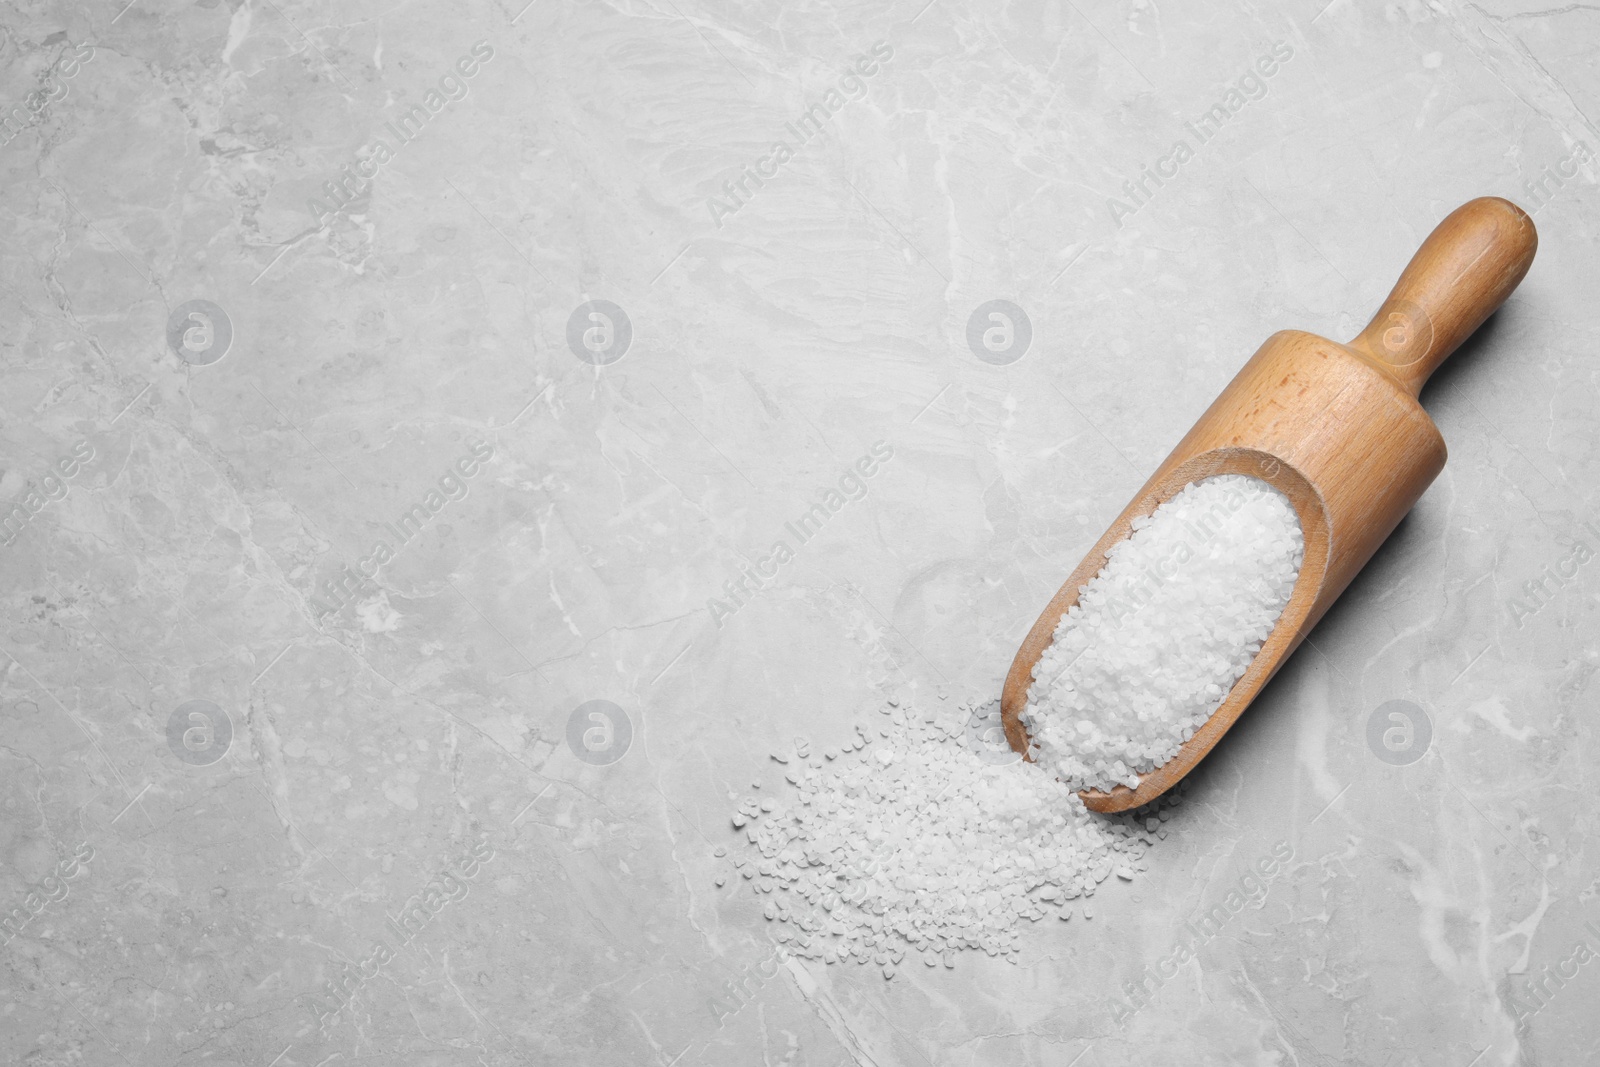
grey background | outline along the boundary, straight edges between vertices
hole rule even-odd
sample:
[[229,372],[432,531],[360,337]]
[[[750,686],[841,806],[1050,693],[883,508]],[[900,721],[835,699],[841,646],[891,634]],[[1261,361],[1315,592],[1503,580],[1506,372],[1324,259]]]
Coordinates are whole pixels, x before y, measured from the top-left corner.
[[[1597,129],[1600,10],[1529,3],[967,4],[466,3],[115,3],[3,7],[3,104],[22,107],[64,55],[93,46],[38,119],[0,147],[4,197],[0,503],[22,500],[77,445],[94,452],[0,551],[0,912],[30,915],[0,949],[0,1062],[36,1065],[903,1064],[1572,1064],[1596,1058],[1598,970],[1575,946],[1600,944],[1594,855],[1596,476],[1596,169]],[[1020,965],[969,952],[953,971],[776,965],[759,902],[714,848],[740,849],[729,815],[796,734],[825,749],[890,695],[944,717],[994,696],[1021,634],[1108,521],[1267,334],[1291,325],[1345,340],[1359,330],[1428,229],[1466,198],[1502,194],[1537,212],[1539,259],[1507,307],[1422,395],[1452,450],[1446,472],[1195,780],[1144,878],[1098,894],[1093,921],[1031,926]],[[481,40],[495,53],[345,211],[316,221],[306,205]],[[307,1004],[476,842],[493,854],[326,1027]],[[1119,992],[1280,842],[1294,859],[1123,1027]],[[708,203],[879,40],[894,54],[746,204],[715,222]],[[746,603],[724,618],[710,604],[878,440],[894,457]],[[347,608],[319,614],[323,588],[453,470],[475,439],[493,453]],[[1130,218],[1109,204],[1279,42],[1294,55]],[[1014,302],[1032,323],[1029,351],[1000,367],[967,348],[968,316],[992,299]],[[568,317],[587,300],[613,301],[632,325],[629,351],[605,367],[569,348]],[[1370,716],[1388,700],[1412,701],[1432,722],[1429,750],[1402,766],[1368,746]],[[629,719],[629,750],[605,764],[569,748],[569,716],[587,700],[611,700]],[[209,364],[168,345],[169,315],[193,299],[223,308],[232,344]],[[202,765],[168,745],[176,708],[211,700],[232,726],[222,758]],[[1577,974],[1528,1011],[1525,987],[1561,966]],[[1571,576],[1516,609],[1546,567]],[[66,895],[29,910],[44,879]]]

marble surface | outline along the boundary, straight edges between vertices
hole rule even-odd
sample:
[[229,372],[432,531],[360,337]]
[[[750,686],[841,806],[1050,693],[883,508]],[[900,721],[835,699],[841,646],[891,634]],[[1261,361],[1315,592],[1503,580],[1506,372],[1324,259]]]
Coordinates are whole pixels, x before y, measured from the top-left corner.
[[[0,500],[7,510],[0,665],[0,1063],[54,1065],[625,1065],[1576,1064],[1600,1059],[1600,856],[1595,856],[1598,480],[1595,367],[1600,13],[1592,5],[1346,0],[1185,7],[1153,3],[534,3],[19,2],[0,13],[5,106]],[[1264,337],[1284,326],[1352,337],[1430,227],[1462,200],[1504,194],[1536,212],[1542,249],[1522,288],[1422,395],[1452,450],[1447,470],[1193,782],[1143,878],[1101,892],[1093,921],[1033,925],[1018,963],[968,952],[953,971],[777,961],[760,902],[713,851],[738,843],[728,816],[794,735],[833,744],[890,694],[943,717],[995,694],[1019,638],[1081,554]],[[845,499],[804,541],[787,531],[833,489]],[[875,446],[888,453],[870,478],[841,482]],[[1275,854],[1262,894],[1242,880]]]

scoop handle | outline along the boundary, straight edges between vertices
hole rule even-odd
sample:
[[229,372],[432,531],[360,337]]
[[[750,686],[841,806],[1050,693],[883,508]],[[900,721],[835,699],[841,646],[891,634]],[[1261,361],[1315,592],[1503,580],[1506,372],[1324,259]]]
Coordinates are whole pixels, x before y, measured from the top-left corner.
[[1501,305],[1526,274],[1537,250],[1537,233],[1531,218],[1518,206],[1500,197],[1480,197],[1460,206],[1439,223],[1417,251],[1371,322],[1349,345],[1385,369],[1414,397],[1436,368]]

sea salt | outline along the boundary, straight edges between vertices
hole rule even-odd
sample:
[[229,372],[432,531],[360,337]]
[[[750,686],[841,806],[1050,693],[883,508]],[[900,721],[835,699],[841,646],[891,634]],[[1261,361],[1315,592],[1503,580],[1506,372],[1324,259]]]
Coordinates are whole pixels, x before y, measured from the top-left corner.
[[1037,763],[1071,790],[1137,787],[1140,776],[1168,761],[1221,704],[1270,635],[1293,590],[1303,557],[1305,539],[1289,499],[1262,480],[1240,475],[1223,475],[1190,484],[1150,515],[1134,521],[1132,535],[1111,549],[1105,566],[1082,589],[1078,602],[1059,622],[1050,645],[1037,664],[1022,715]]
[[761,909],[774,923],[776,940],[792,955],[828,962],[875,963],[889,979],[906,952],[953,968],[955,952],[972,948],[1016,960],[1024,921],[1070,916],[1113,870],[1124,880],[1143,869],[1142,856],[1156,839],[1143,822],[1161,808],[1152,805],[1125,816],[1106,817],[1089,812],[1074,791],[1037,766],[1019,761],[997,764],[961,729],[907,713],[883,742],[819,767],[806,767],[772,810],[752,814],[753,863],[775,890]]

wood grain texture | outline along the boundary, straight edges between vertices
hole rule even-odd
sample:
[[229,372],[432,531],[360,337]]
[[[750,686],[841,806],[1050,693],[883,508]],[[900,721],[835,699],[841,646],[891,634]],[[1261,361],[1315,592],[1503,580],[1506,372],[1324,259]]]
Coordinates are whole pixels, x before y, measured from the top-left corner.
[[1305,534],[1305,557],[1290,601],[1260,652],[1217,710],[1171,761],[1142,776],[1139,787],[1080,793],[1087,807],[1104,812],[1126,811],[1155,799],[1183,778],[1221,739],[1436,477],[1447,459],[1442,436],[1415,398],[1431,372],[1505,300],[1529,269],[1538,244],[1533,222],[1519,207],[1501,198],[1478,198],[1453,211],[1427,238],[1368,327],[1347,345],[1298,330],[1270,336],[1161,465],[1059,589],[1022,642],[1002,690],[1003,725],[1011,748],[1026,754],[1028,737],[1020,719],[1035,666],[1082,588],[1104,565],[1110,548],[1130,534],[1132,524],[1196,480],[1224,473],[1262,477],[1292,501]]

